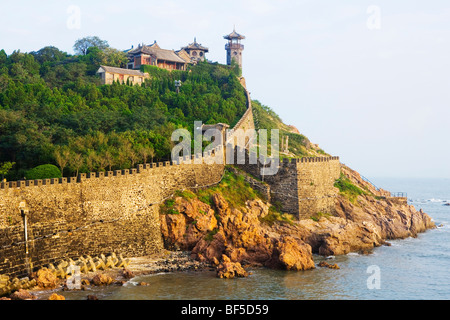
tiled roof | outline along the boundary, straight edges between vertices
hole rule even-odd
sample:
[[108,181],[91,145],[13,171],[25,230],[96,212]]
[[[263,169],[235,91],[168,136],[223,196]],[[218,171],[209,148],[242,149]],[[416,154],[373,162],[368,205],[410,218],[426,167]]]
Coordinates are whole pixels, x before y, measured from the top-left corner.
[[120,74],[141,76],[145,76],[145,73],[143,73],[138,70],[127,69],[114,67],[108,66],[100,66],[100,67],[97,72],[97,73],[101,73],[102,72],[101,69],[102,69],[106,72],[115,73]]
[[233,32],[225,36],[224,37],[224,38],[229,40],[234,39],[245,39],[245,36],[242,35],[238,33],[234,30],[233,31]]
[[204,47],[200,44],[196,42],[196,39],[194,39],[194,42],[185,47],[181,48],[187,50],[202,50],[206,52],[207,52],[210,50],[206,47]]
[[128,52],[130,54],[135,54],[141,52],[146,54],[155,55],[158,60],[162,60],[181,63],[185,63],[185,61],[178,56],[173,50],[162,49],[157,46],[151,45],[153,46],[149,46],[143,45],[133,50]]

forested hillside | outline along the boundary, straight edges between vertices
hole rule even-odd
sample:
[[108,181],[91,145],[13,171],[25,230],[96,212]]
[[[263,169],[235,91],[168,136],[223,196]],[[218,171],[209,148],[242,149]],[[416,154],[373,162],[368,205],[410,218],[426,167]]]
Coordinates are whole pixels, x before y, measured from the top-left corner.
[[[88,48],[83,55],[70,55],[53,47],[45,47],[38,51],[29,53],[16,51],[9,55],[0,50],[0,176],[2,165],[14,164],[5,178],[11,179],[32,178],[30,169],[43,164],[55,164],[67,177],[81,172],[98,171],[130,167],[143,162],[169,159],[172,143],[169,138],[174,129],[182,127],[192,130],[195,119],[207,124],[222,122],[234,125],[246,110],[246,95],[233,69],[223,65],[204,63],[190,67],[188,71],[166,71],[155,67],[147,66],[145,71],[150,73],[150,78],[141,86],[131,86],[126,84],[100,85],[100,79],[95,73],[101,64],[121,66],[123,54],[116,50],[102,50],[96,47]],[[179,95],[175,91],[174,80],[181,80],[182,84]]]

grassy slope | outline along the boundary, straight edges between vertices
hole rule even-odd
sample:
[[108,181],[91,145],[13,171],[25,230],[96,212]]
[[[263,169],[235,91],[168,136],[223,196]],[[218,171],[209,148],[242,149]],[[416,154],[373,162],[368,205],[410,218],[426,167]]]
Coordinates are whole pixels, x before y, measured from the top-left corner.
[[[265,129],[269,130],[274,129],[280,129],[280,157],[312,157],[327,156],[329,155],[311,143],[307,137],[297,132],[297,128],[285,124],[279,116],[269,107],[262,105],[258,100],[253,100],[252,104],[255,121],[255,126],[257,130],[261,129]],[[286,136],[289,136],[289,143],[288,141],[289,148],[288,153],[283,153],[281,149],[281,144],[286,138]],[[270,138],[270,133],[268,132],[269,140]]]

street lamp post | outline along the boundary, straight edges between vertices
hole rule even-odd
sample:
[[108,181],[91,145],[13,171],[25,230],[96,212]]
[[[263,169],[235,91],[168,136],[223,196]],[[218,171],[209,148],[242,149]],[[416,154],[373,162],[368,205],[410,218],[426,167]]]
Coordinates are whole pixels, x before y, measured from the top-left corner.
[[21,201],[19,204],[19,210],[23,219],[24,228],[25,258],[25,263],[28,274],[31,274],[31,267],[29,259],[28,238],[28,218],[29,210],[27,206],[25,201]]
[[179,89],[181,86],[181,80],[176,80],[174,81],[175,85],[177,94],[178,94],[180,89]]

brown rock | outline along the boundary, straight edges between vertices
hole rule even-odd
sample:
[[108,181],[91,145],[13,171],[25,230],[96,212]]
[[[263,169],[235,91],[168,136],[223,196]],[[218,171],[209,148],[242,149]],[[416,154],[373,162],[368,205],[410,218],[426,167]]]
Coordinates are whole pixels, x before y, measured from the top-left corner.
[[235,262],[239,262],[243,260],[243,256],[244,258],[246,255],[246,250],[243,248],[227,248],[232,250],[227,250],[227,254],[230,258],[231,261]]
[[340,267],[336,264],[330,264],[324,261],[322,261],[317,265],[320,267],[326,267],[332,269],[340,269]]
[[213,230],[217,227],[217,220],[214,215],[214,210],[212,210],[210,206],[196,199],[187,200],[178,196],[175,200],[174,209],[180,214],[165,214],[160,216],[161,231],[165,241],[166,246],[173,249],[192,250],[199,241],[201,239],[209,232]]
[[212,262],[215,257],[218,261],[220,259],[226,248],[227,241],[225,237],[224,233],[221,228],[220,231],[215,234],[212,241],[209,241],[201,238],[192,251],[193,256],[202,256],[208,261]]
[[26,290],[22,289],[18,289],[20,290],[16,291],[9,296],[10,299],[13,300],[33,300],[37,299],[37,297]]
[[[212,198],[216,212],[220,219],[221,225],[219,226],[213,210],[207,205],[196,200],[192,200],[192,205],[187,205],[185,200],[176,199],[177,208],[187,223],[184,227],[177,222],[182,228],[174,228],[171,224],[172,218],[168,217],[163,218],[165,224],[162,228],[164,234],[168,235],[165,241],[171,243],[176,239],[179,248],[187,248],[195,243],[191,252],[192,257],[202,262],[206,261],[217,265],[224,253],[234,262],[244,262],[249,264],[260,265],[272,256],[272,242],[261,226],[259,217],[266,215],[270,207],[259,200],[247,201],[246,206],[239,210],[235,208],[231,209],[221,194],[215,193]],[[173,234],[167,230],[177,230]],[[183,218],[176,217],[177,221]]]
[[36,285],[42,288],[55,288],[58,282],[58,280],[54,272],[49,269],[45,268],[42,268],[36,272]]
[[239,262],[231,262],[231,260],[225,255],[222,256],[222,261],[219,265],[216,270],[217,272],[217,276],[220,278],[227,278],[242,277],[246,277],[249,275],[248,274]]
[[47,299],[50,300],[65,300],[65,297],[61,295],[59,295],[55,293],[54,293]]
[[220,215],[220,213],[221,213],[226,215],[229,208],[229,206],[228,204],[221,194],[217,193],[215,193],[212,197],[213,202],[216,208],[218,209]]
[[268,263],[269,266],[276,267],[288,270],[293,270],[295,271],[312,269],[316,267],[315,266],[312,256],[311,247],[307,244],[303,243],[301,240],[297,240],[290,236],[285,236],[277,241],[272,259]]
[[97,286],[110,285],[113,281],[114,280],[110,277],[104,274],[96,274],[92,280],[92,283]]
[[123,269],[122,272],[122,276],[126,279],[130,279],[134,277],[134,273],[128,269]]
[[87,300],[99,300],[97,296],[93,295],[88,295],[87,298]]

